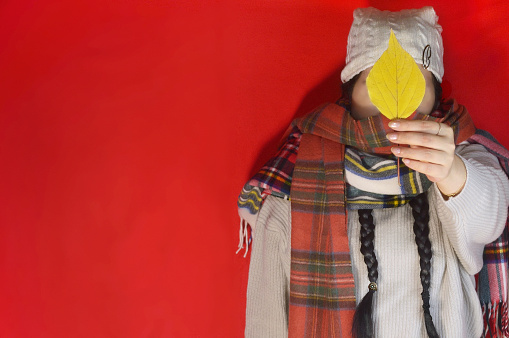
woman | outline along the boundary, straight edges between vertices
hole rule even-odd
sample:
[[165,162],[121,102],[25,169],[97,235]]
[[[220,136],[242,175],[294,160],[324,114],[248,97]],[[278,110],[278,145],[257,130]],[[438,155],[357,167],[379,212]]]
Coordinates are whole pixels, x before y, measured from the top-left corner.
[[[509,202],[509,182],[496,157],[479,144],[473,144],[475,128],[466,110],[455,102],[441,103],[440,83],[443,75],[441,28],[433,8],[395,12],[382,12],[372,8],[356,10],[348,40],[346,65],[342,72],[343,96],[337,103],[323,105],[304,117],[293,121],[278,153],[245,186],[239,200],[239,215],[252,227],[253,241],[247,297],[246,337],[314,336],[327,337],[461,337],[480,337],[483,333],[483,315],[473,276],[483,268],[483,250],[485,245],[498,239],[504,230]],[[424,98],[414,114],[407,119],[390,121],[382,115],[370,99],[365,80],[387,46],[390,29],[418,64],[426,83]],[[489,321],[498,322],[505,318],[507,304],[505,297]],[[401,171],[395,170],[398,157],[403,160]],[[488,330],[505,330],[495,322]],[[241,244],[246,232],[241,226]]]

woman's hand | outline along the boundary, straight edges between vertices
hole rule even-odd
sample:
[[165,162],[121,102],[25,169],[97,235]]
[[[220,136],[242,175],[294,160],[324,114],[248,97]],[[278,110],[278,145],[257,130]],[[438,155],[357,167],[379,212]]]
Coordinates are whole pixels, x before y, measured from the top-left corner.
[[403,161],[408,167],[426,175],[431,181],[436,183],[443,195],[455,195],[461,191],[466,181],[466,169],[462,161],[455,153],[455,149],[454,136],[452,128],[445,124],[432,121],[402,120],[394,120],[388,124],[395,132],[387,134],[387,138],[392,142],[396,144],[405,144],[411,147],[402,147],[396,146],[392,148],[393,155],[403,158]]

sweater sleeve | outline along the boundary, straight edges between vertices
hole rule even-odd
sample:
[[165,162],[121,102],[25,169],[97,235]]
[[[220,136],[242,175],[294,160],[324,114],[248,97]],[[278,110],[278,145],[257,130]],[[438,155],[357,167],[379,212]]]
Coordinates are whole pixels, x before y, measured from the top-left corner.
[[445,201],[435,183],[433,193],[436,201],[437,213],[445,233],[453,247],[461,263],[467,272],[472,275],[480,271],[483,264],[483,253],[484,245],[493,241],[499,237],[503,230],[506,222],[509,202],[509,184],[507,176],[501,168],[496,157],[485,150],[482,145],[475,144],[459,145],[456,150],[456,154],[461,158],[465,165],[467,173],[467,177],[464,189],[456,196]]
[[268,196],[259,212],[256,226],[253,230],[253,238],[247,292],[245,337],[288,337],[288,308],[289,290],[290,256],[291,208],[290,201],[272,196]]

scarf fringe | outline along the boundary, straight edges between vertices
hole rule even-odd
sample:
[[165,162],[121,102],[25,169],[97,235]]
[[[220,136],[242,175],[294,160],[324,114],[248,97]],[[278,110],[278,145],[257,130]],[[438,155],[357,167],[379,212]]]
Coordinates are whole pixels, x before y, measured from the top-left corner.
[[497,338],[505,338],[509,337],[508,309],[508,305],[507,302],[502,302],[494,303],[482,304],[482,311],[484,322],[484,331],[482,337]]
[[251,242],[251,237],[249,233],[248,232],[248,228],[249,224],[248,223],[245,219],[241,218],[240,219],[239,240],[238,248],[236,252],[236,254],[237,254],[243,249],[245,244],[245,252],[243,256],[244,258],[247,256],[249,245]]

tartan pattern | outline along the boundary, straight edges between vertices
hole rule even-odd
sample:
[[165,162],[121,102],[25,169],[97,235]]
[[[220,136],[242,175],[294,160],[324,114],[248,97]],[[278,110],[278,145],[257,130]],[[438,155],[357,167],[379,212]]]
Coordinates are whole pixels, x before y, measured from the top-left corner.
[[[362,120],[354,120],[347,111],[347,101],[338,101],[334,104],[322,105],[304,117],[294,120],[287,132],[287,141],[278,152],[247,185],[253,187],[258,187],[276,196],[288,198],[286,187],[289,191],[292,214],[289,328],[289,336],[338,337],[349,336],[355,307],[354,284],[349,251],[347,231],[346,184],[344,178],[344,161],[345,147],[349,146],[369,153],[390,154],[391,142],[386,139],[386,133],[392,131],[388,126],[389,120],[381,114]],[[442,112],[438,111],[428,115],[414,113],[408,119],[429,120],[445,123],[452,126],[457,144],[465,140],[476,131],[466,109],[451,100]],[[399,196],[384,202],[388,206],[397,206],[403,202]]]
[[263,166],[243,188],[237,202],[238,208],[246,208],[253,215],[257,213],[260,209],[266,196],[273,195],[281,198],[288,199],[290,195],[290,189],[292,181],[292,176],[299,146],[301,140],[302,134],[296,126],[287,131],[288,136],[284,138],[285,142],[280,146],[277,153]]
[[290,195],[290,188],[292,181],[291,175],[293,171],[293,167],[297,156],[297,150],[299,146],[301,138],[301,134],[298,129],[295,127],[289,131],[289,134],[284,143],[279,149],[276,155],[263,166],[257,174],[250,180],[249,184],[253,186],[257,186],[262,189],[270,191],[267,193],[281,197]]
[[[482,269],[476,276],[476,284],[483,312],[485,328],[484,337],[490,337],[509,336],[509,317],[507,300],[508,294],[507,286],[509,275],[508,267],[509,257],[509,215],[508,217],[505,229],[500,237],[492,243],[486,245],[483,254],[484,263]],[[509,177],[509,151],[502,146],[493,136],[486,131],[482,130],[477,130],[475,134],[467,140],[471,143],[477,143],[482,145],[491,153],[497,157],[502,168]]]
[[[349,253],[342,252],[326,254],[327,253],[302,251],[294,249],[292,268],[294,272],[291,280],[292,290],[292,303],[307,306],[308,299],[313,298],[317,307],[321,309],[336,309],[340,307],[341,302],[354,302],[350,305],[355,307],[355,300],[350,292],[350,288],[353,287],[354,280],[349,276],[350,264],[350,258]],[[317,275],[326,276],[329,295],[327,293],[315,288],[315,285],[310,289],[308,285],[310,278],[307,276],[309,271]],[[332,275],[328,274],[329,269],[335,271],[339,277],[337,281],[333,279]],[[347,288],[333,288],[336,282],[340,285],[345,285]],[[332,268],[329,264],[333,264]]]
[[295,165],[291,192],[292,210],[290,291],[289,312],[289,336],[308,337],[340,337],[350,331],[350,327],[341,327],[341,316],[353,317],[355,306],[354,284],[349,253],[346,218],[344,172],[342,165],[344,145],[310,134],[303,134],[298,156]]

